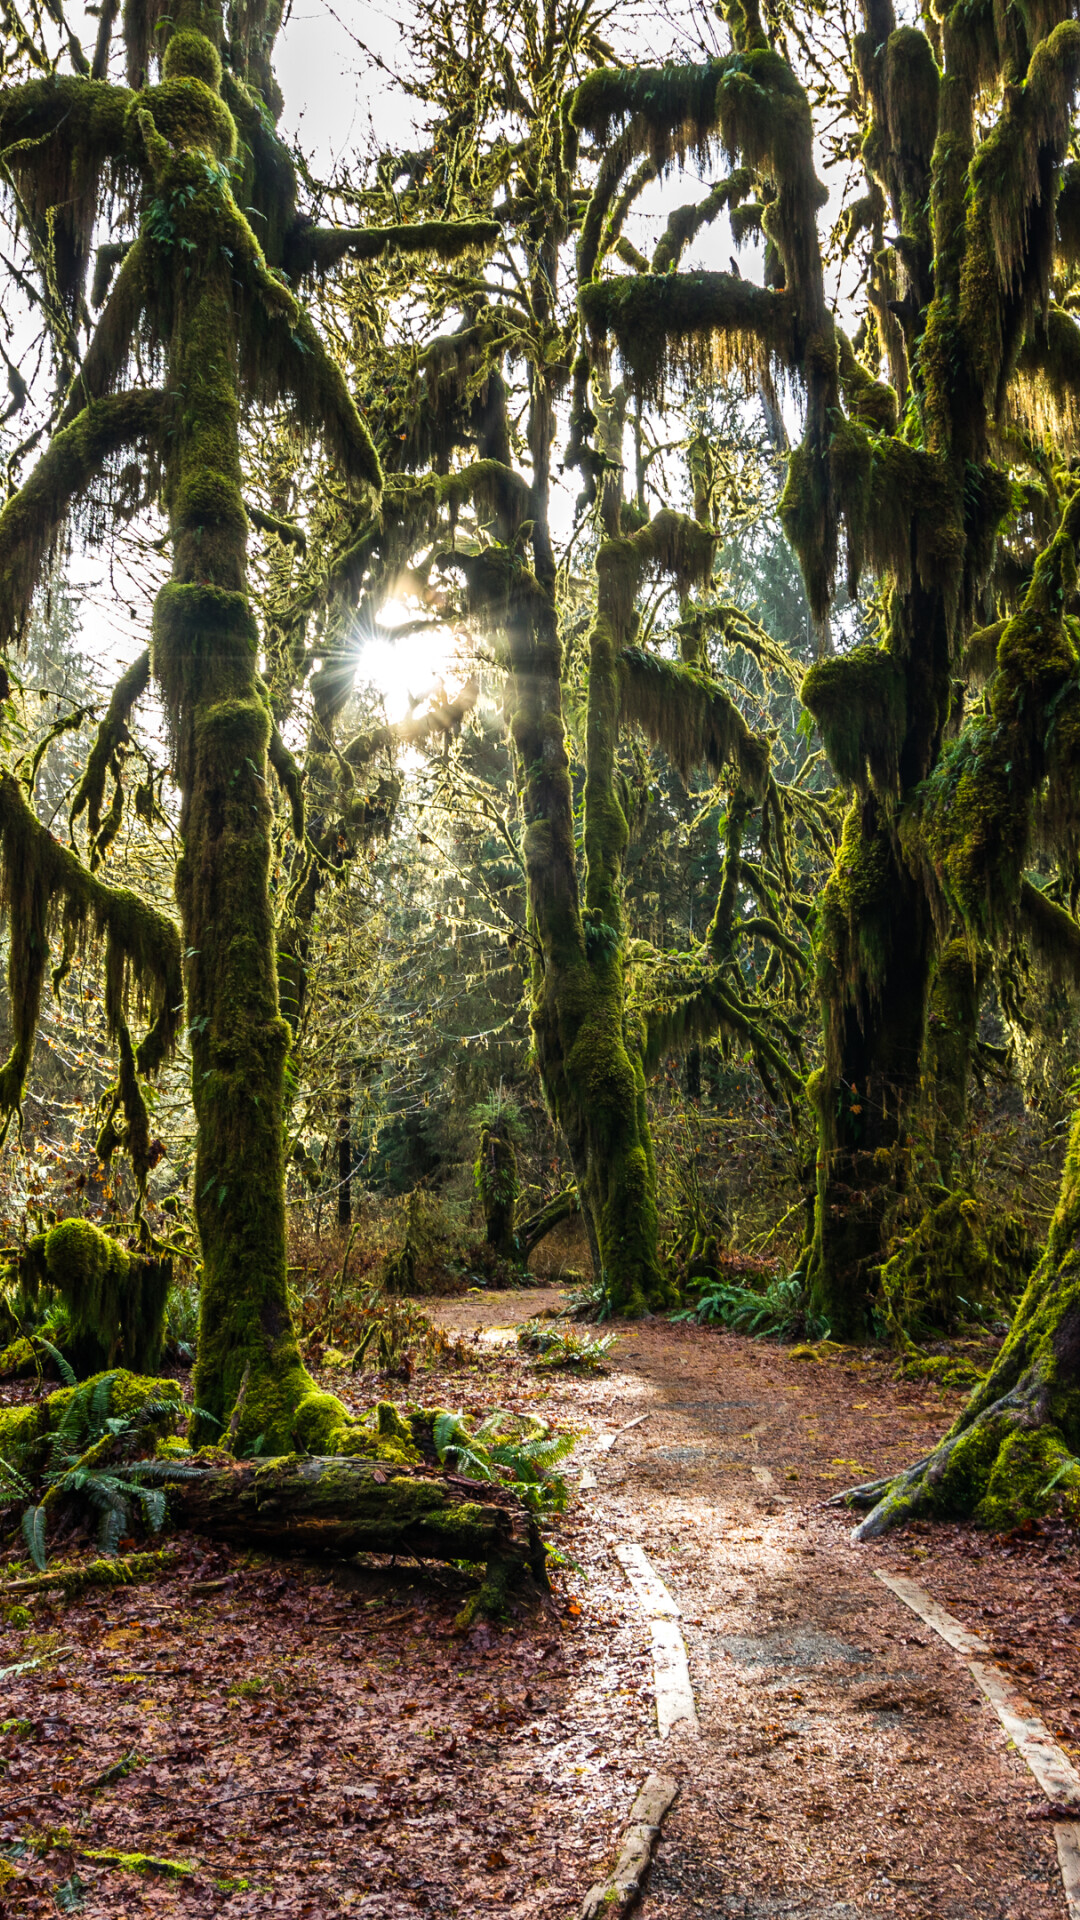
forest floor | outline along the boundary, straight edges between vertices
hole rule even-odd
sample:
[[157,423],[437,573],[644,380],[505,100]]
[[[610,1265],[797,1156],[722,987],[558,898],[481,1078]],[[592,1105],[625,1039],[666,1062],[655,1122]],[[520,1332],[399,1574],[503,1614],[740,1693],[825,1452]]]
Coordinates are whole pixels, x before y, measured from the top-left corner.
[[[640,1782],[655,1769],[681,1784],[656,1853],[641,1920],[955,1916],[959,1920],[1062,1920],[1065,1911],[1051,1825],[1039,1817],[1041,1797],[958,1658],[874,1577],[875,1568],[909,1573],[987,1640],[1067,1750],[1080,1753],[1080,1558],[1073,1538],[1050,1526],[994,1541],[957,1526],[921,1529],[869,1548],[850,1544],[850,1518],[821,1504],[839,1487],[919,1456],[940,1433],[963,1395],[896,1380],[894,1359],[849,1351],[814,1360],[723,1332],[657,1320],[622,1331],[601,1376],[537,1372],[503,1330],[561,1299],[553,1289],[423,1303],[443,1325],[468,1336],[471,1359],[379,1392],[479,1413],[497,1405],[535,1412],[580,1434],[567,1468],[575,1493],[553,1536],[564,1557],[550,1607],[501,1627],[452,1630],[466,1579],[449,1569],[339,1568],[269,1561],[186,1543],[181,1565],[152,1584],[66,1603],[37,1599],[31,1621],[0,1633],[0,1668],[40,1663],[0,1680],[0,1911],[17,1917],[79,1910],[90,1920],[157,1913],[573,1920],[589,1885],[610,1869],[616,1837]],[[657,1739],[649,1629],[614,1553],[623,1542],[640,1543],[681,1606],[701,1733]],[[335,1373],[326,1382],[363,1405],[362,1381]],[[104,1855],[155,1855],[157,1871]],[[0,1574],[18,1571],[11,1547]]]

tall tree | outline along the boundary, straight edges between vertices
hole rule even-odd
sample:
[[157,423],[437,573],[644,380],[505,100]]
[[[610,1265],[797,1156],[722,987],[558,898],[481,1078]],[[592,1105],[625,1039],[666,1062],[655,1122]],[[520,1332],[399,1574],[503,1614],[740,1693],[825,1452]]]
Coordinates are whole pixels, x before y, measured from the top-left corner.
[[[797,1042],[732,967],[752,869],[742,876],[743,841],[759,833],[767,908],[755,916],[757,935],[798,966],[806,950],[777,923],[790,881],[784,854],[784,805],[769,768],[768,746],[714,671],[708,644],[760,648],[790,672],[782,651],[709,590],[719,535],[705,490],[678,512],[640,466],[632,491],[622,481],[626,395],[610,385],[582,352],[578,288],[621,243],[626,209],[613,208],[610,177],[620,144],[601,160],[596,188],[565,110],[580,77],[609,55],[592,10],[510,6],[457,16],[420,6],[407,86],[429,111],[428,145],[403,156],[381,156],[374,184],[348,189],[376,206],[392,182],[394,201],[420,222],[438,209],[449,177],[470,181],[476,213],[500,221],[504,238],[485,274],[453,276],[457,326],[387,342],[381,362],[366,353],[368,413],[400,499],[426,499],[436,511],[429,527],[416,527],[408,579],[425,584],[437,562],[464,575],[467,610],[491,634],[506,681],[504,704],[513,756],[526,893],[532,1037],[546,1099],[569,1147],[597,1271],[616,1310],[638,1313],[674,1298],[657,1253],[656,1177],[646,1109],[646,1075],[663,1049],[727,1029],[750,1046],[774,1085],[797,1089]],[[646,785],[629,774],[627,743],[637,728],[687,776],[703,768],[741,791],[731,818],[726,879],[711,937],[658,972],[659,957],[631,951],[622,901],[631,817]],[[553,494],[559,464],[585,471],[581,526],[595,557],[587,621],[583,791],[575,792],[566,700],[573,676],[566,613],[580,606],[556,529]],[[701,223],[683,213],[666,228],[656,260],[671,269]],[[646,590],[669,607],[685,602],[682,626],[646,614]],[[348,326],[368,340],[358,321],[369,292],[357,287]],[[447,307],[446,288],[427,310],[433,323]],[[562,439],[566,390],[571,389],[571,432]],[[469,507],[465,538],[454,532]]]
[[[19,1106],[30,1061],[53,918],[61,912],[68,939],[87,929],[106,934],[109,1010],[120,1053],[118,1091],[136,1173],[145,1177],[149,1139],[140,1078],[161,1063],[187,1024],[197,1129],[195,1204],[203,1261],[196,1403],[223,1423],[239,1400],[238,1438],[273,1451],[330,1451],[346,1416],[336,1401],[315,1392],[296,1347],[286,1288],[283,1138],[284,1071],[290,1032],[280,1010],[269,880],[271,812],[267,781],[275,734],[248,589],[242,417],[251,406],[288,406],[303,432],[319,439],[339,485],[373,511],[382,485],[381,464],[341,373],[295,288],[354,253],[476,247],[491,231],[444,222],[433,233],[320,228],[297,210],[297,169],[274,127],[282,102],[270,64],[281,11],[276,2],[228,8],[185,0],[169,14],[138,4],[123,15],[127,86],[107,78],[114,8],[105,9],[93,63],[70,42],[75,73],[59,73],[26,35],[39,75],[0,92],[0,136],[11,194],[54,342],[58,384],[44,453],[0,514],[1,638],[17,641],[44,558],[89,489],[135,456],[165,509],[171,575],[154,602],[151,649],[118,683],[78,798],[91,822],[90,866],[58,846],[35,819],[25,790],[9,772],[0,776],[0,854],[11,923],[10,982],[15,1043],[0,1076],[0,1102],[9,1115]],[[101,805],[117,739],[151,676],[166,709],[181,803],[176,893],[182,933],[133,895],[111,888],[93,870],[105,846]],[[103,310],[90,327],[85,288],[94,224],[121,183],[131,183],[133,236],[100,248],[94,282]],[[153,1024],[136,1048],[125,1018],[129,986],[149,999]]]

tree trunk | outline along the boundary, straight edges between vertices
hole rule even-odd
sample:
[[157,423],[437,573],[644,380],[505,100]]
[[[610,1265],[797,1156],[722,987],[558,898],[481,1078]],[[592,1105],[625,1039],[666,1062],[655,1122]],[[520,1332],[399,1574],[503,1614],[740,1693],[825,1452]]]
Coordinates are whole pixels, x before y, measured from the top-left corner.
[[927,1118],[933,1141],[933,1152],[941,1184],[951,1191],[957,1180],[957,1161],[964,1143],[972,1065],[978,1033],[979,1009],[985,967],[973,963],[968,942],[959,936],[949,941],[938,957],[930,1000],[927,1080],[932,1110]]
[[[270,900],[271,813],[267,756],[272,721],[258,675],[258,636],[246,589],[246,517],[241,490],[239,344],[228,202],[203,158],[208,135],[198,87],[176,86],[170,98],[169,135],[153,156],[157,192],[188,206],[185,219],[200,235],[195,249],[157,246],[154,268],[168,277],[174,328],[167,346],[167,389],[181,397],[164,480],[173,549],[173,579],[160,591],[154,611],[152,661],[168,714],[181,802],[177,897],[182,923],[197,1138],[194,1199],[203,1260],[199,1341],[194,1383],[195,1403],[224,1424],[247,1375],[240,1443],[262,1436],[268,1453],[289,1450],[294,1409],[313,1386],[300,1360],[287,1297],[283,1132],[284,1068],[290,1032],[279,1011],[274,920]],[[177,35],[167,56],[173,78],[182,79],[188,61],[213,75],[218,57],[201,30]],[[234,135],[216,86],[221,125]],[[190,129],[184,118],[188,93],[194,101]]]
[[1026,1290],[1008,1336],[986,1379],[978,1386],[952,1428],[932,1454],[895,1478],[858,1488],[843,1497],[849,1505],[873,1508],[854,1534],[858,1540],[873,1539],[913,1515],[930,1514],[945,1518],[969,1518],[996,1532],[1049,1508],[1054,1481],[1074,1513],[1080,1510],[1080,1299],[1077,1247],[1080,1242],[1080,1112],[1074,1119],[1059,1201],[1044,1255]]
[[826,1064],[812,1086],[819,1122],[818,1191],[808,1273],[812,1310],[827,1321],[833,1338],[859,1341],[869,1333],[869,1307],[887,1241],[890,1211],[905,1176],[903,1157],[907,1126],[919,1097],[933,941],[926,895],[898,861],[886,827],[871,804],[855,803],[849,814],[838,859],[824,896],[819,976],[823,990]]
[[351,1078],[350,1069],[347,1063],[340,1067],[337,1111],[337,1219],[339,1227],[348,1227],[352,1221],[352,1157],[353,1149],[351,1123],[352,1115]]
[[535,1521],[512,1495],[496,1487],[454,1475],[354,1457],[303,1458],[293,1455],[279,1459],[240,1461],[171,1481],[167,1466],[153,1477],[168,1484],[170,1513],[185,1527],[231,1542],[281,1553],[352,1555],[362,1552],[404,1554],[447,1562],[483,1562],[486,1568],[483,1587],[468,1611],[497,1610],[506,1594],[548,1591],[545,1550]]
[[516,1153],[513,1142],[505,1128],[497,1124],[482,1129],[474,1176],[485,1219],[487,1244],[501,1257],[512,1260],[518,1252],[514,1228],[516,1204],[519,1188]]

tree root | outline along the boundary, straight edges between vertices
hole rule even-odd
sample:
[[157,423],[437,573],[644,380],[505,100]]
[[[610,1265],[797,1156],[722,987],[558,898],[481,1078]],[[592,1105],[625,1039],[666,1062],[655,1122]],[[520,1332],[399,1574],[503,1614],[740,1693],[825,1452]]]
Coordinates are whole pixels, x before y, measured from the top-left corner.
[[916,1516],[964,1519],[990,1531],[1004,1531],[1049,1511],[1056,1494],[1080,1509],[1080,1463],[1040,1404],[1041,1396],[1016,1388],[971,1418],[967,1409],[933,1453],[893,1478],[853,1488],[841,1498],[847,1506],[871,1509],[855,1529],[852,1537],[859,1542],[871,1541]]

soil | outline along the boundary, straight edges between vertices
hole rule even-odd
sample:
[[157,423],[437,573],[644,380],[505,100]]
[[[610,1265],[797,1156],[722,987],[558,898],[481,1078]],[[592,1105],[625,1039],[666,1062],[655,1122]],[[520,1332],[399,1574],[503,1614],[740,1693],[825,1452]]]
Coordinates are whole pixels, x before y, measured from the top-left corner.
[[[911,1530],[881,1545],[853,1547],[848,1516],[823,1504],[838,1489],[926,1452],[964,1395],[896,1380],[890,1357],[851,1351],[810,1359],[727,1333],[655,1320],[621,1332],[601,1376],[540,1372],[522,1359],[510,1329],[561,1296],[534,1290],[424,1303],[442,1325],[465,1333],[469,1357],[378,1392],[479,1413],[497,1404],[533,1411],[580,1434],[567,1468],[574,1498],[552,1534],[563,1560],[548,1608],[459,1638],[452,1622],[469,1579],[453,1570],[295,1565],[187,1547],[180,1567],[151,1585],[69,1603],[36,1601],[32,1624],[0,1635],[0,1667],[38,1658],[42,1665],[4,1679],[0,1853],[16,1870],[0,1891],[0,1910],[17,1916],[79,1910],[90,1920],[148,1914],[460,1916],[462,1920],[573,1920],[587,1887],[610,1867],[619,1828],[645,1773],[661,1769],[680,1780],[640,1910],[643,1920],[954,1916],[956,1920],[1065,1920],[1053,1835],[1034,1784],[957,1658],[874,1578],[875,1567],[907,1571],[992,1644],[1067,1750],[1080,1735],[1080,1562],[1073,1537],[1054,1525],[998,1540],[958,1527]],[[638,1541],[681,1605],[701,1737],[656,1738],[649,1632],[613,1550]],[[192,1868],[178,1877],[87,1857],[102,1850],[143,1851]],[[326,1380],[361,1405],[371,1386],[337,1373]],[[127,1757],[124,1777],[100,1778]]]

